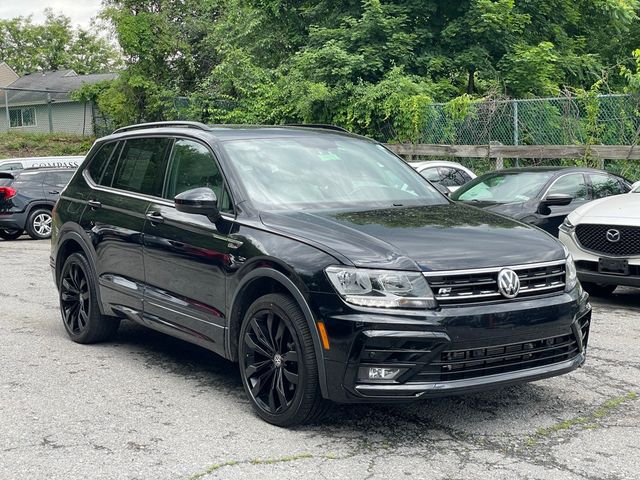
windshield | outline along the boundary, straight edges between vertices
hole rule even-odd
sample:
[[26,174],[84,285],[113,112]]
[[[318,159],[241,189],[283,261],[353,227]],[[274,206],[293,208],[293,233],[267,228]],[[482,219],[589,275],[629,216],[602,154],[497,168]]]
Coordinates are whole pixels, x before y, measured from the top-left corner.
[[497,172],[484,175],[473,180],[456,191],[450,198],[461,201],[471,201],[501,203],[510,203],[525,202],[536,196],[555,172],[549,171],[539,172]]
[[389,207],[394,206],[444,204],[449,202],[409,166],[379,145],[357,139],[333,136],[316,136],[311,137],[246,139],[226,141],[224,146],[252,202],[265,209],[300,209]]

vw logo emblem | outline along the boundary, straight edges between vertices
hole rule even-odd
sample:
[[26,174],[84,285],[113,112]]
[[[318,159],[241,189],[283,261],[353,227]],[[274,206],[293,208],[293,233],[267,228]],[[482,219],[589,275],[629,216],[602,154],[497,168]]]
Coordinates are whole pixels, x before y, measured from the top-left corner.
[[498,274],[498,290],[504,297],[509,299],[514,298],[518,295],[520,288],[520,280],[516,272],[512,270],[508,269],[502,269]]
[[621,234],[619,230],[615,229],[609,229],[606,233],[606,238],[609,242],[614,243],[615,243],[619,242],[621,238]]

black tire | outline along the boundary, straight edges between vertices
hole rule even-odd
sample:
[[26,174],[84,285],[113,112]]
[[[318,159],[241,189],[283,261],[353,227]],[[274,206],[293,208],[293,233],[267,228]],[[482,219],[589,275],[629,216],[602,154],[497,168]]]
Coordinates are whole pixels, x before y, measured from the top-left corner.
[[36,208],[29,214],[26,225],[26,231],[31,238],[37,240],[51,238],[52,222],[52,214],[51,210],[44,208]]
[[614,292],[618,285],[612,285],[600,284],[588,282],[581,282],[583,287],[590,295],[598,297],[605,297],[610,295]]
[[23,235],[23,230],[15,229],[0,229],[0,238],[4,239],[5,240],[14,240],[18,238]]
[[305,318],[297,303],[291,297],[281,294],[269,294],[257,299],[248,309],[243,320],[238,344],[240,373],[245,391],[258,415],[266,421],[277,426],[286,427],[314,422],[320,419],[331,404],[321,396],[319,378],[312,336]]
[[120,319],[105,316],[101,315],[96,292],[96,283],[92,268],[83,254],[79,253],[73,253],[66,259],[60,276],[59,287],[59,294],[61,313],[64,326],[70,338],[75,342],[83,344],[95,343],[109,339],[116,333],[120,323]]

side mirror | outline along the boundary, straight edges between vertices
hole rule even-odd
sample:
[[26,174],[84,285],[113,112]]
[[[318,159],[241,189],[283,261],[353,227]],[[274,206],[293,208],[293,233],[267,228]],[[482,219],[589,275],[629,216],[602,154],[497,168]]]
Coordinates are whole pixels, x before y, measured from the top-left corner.
[[204,187],[200,187],[183,192],[174,197],[175,206],[177,211],[185,213],[203,215],[213,222],[216,222],[220,217],[220,213],[217,206],[217,198],[215,194],[210,188]]
[[549,207],[554,206],[564,206],[568,205],[572,202],[574,198],[570,195],[566,194],[551,194],[541,201],[538,209],[538,213],[545,215],[549,215],[551,212]]
[[430,182],[439,192],[448,197],[449,197],[451,193],[448,188],[436,182]]

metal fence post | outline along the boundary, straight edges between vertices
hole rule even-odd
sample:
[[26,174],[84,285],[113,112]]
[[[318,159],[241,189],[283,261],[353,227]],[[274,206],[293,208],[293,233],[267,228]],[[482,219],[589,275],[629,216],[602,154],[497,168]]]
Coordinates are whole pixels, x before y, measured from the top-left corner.
[[52,103],[51,94],[47,92],[47,99],[48,115],[49,129],[49,133],[53,133],[53,126],[52,107]]
[[7,132],[9,132],[11,127],[10,122],[10,115],[8,99],[8,90],[4,90],[5,100],[5,107],[7,126]]
[[513,121],[513,144],[515,145],[519,145],[519,133],[518,128],[519,130],[518,121],[518,101],[514,99],[513,101],[512,99]]

